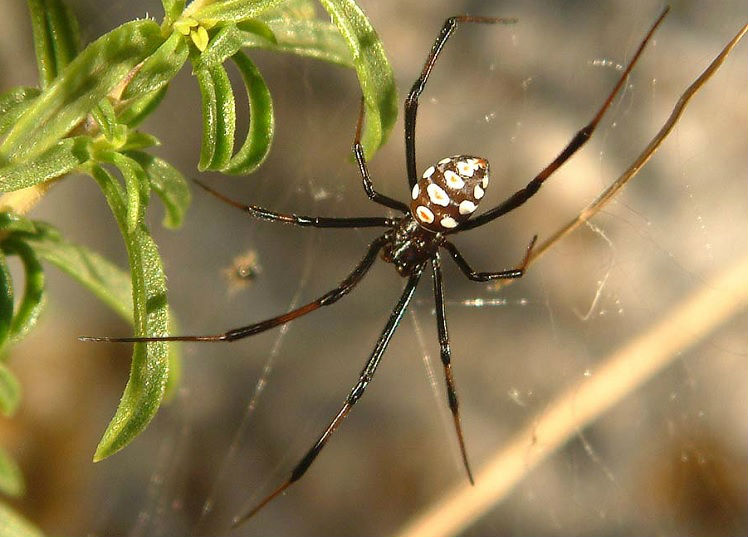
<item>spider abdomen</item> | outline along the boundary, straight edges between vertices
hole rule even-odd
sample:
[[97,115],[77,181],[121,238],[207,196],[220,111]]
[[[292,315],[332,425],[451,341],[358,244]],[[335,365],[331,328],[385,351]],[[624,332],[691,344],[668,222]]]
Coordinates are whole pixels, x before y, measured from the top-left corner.
[[489,181],[489,162],[483,158],[465,155],[459,155],[442,159],[435,165],[428,167],[411,191],[410,211],[417,224],[433,233],[448,232],[456,228],[470,217],[483,197]]

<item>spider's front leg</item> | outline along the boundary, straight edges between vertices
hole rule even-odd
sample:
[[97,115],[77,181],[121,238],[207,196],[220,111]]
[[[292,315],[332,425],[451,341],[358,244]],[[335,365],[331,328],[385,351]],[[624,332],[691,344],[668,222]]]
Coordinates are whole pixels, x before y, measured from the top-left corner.
[[485,282],[500,279],[517,279],[522,277],[529,262],[535,245],[537,240],[537,235],[535,235],[527,247],[523,261],[518,267],[498,272],[477,272],[471,268],[454,244],[448,241],[444,241],[442,245],[450,254],[463,273],[472,281]]
[[444,23],[429,54],[419,77],[414,83],[405,101],[405,140],[407,173],[410,189],[414,187],[418,179],[415,152],[415,133],[418,99],[424,90],[430,74],[443,47],[460,23],[473,23],[494,24],[498,23],[509,24],[514,24],[518,20],[513,18],[487,17],[462,15],[448,18]]
[[234,200],[215,190],[197,179],[193,179],[196,184],[223,202],[248,213],[252,216],[263,220],[291,224],[303,227],[334,228],[388,227],[394,227],[397,223],[396,219],[377,217],[361,217],[347,218],[325,217],[315,217],[275,212],[264,208]]
[[353,406],[361,397],[372,379],[384,353],[413,295],[424,269],[424,265],[420,265],[410,276],[401,297],[392,312],[377,342],[373,351],[361,372],[358,381],[346,398],[342,407],[317,440],[292,471],[288,479],[250,511],[234,519],[233,527],[237,526],[251,517],[303,476],[343,420],[348,414]]
[[365,107],[364,97],[361,98],[357,125],[354,140],[353,149],[362,179],[364,189],[369,199],[377,203],[402,212],[407,213],[409,209],[407,205],[399,201],[379,193],[375,190],[368,171],[363,148],[360,141]]
[[631,71],[656,30],[669,12],[669,5],[662,12],[641,42],[636,52],[619,78],[616,84],[591,121],[576,133],[572,139],[556,158],[549,164],[524,187],[494,208],[468,221],[460,229],[464,231],[483,225],[519,207],[532,197],[540,188],[544,182],[588,141],[605,113],[624,84]]

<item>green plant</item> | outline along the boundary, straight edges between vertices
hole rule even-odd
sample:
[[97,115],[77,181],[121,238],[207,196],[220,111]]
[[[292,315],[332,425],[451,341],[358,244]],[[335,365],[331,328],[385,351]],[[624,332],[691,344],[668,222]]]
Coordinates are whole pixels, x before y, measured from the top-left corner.
[[[30,332],[43,309],[46,294],[42,261],[48,262],[70,275],[133,325],[136,335],[168,334],[170,321],[164,270],[144,217],[152,191],[166,207],[165,227],[179,228],[192,198],[185,177],[173,166],[148,151],[160,141],[136,128],[165,98],[168,83],[189,60],[202,96],[202,141],[198,169],[246,176],[262,164],[270,149],[274,125],[271,95],[259,71],[242,49],[260,48],[317,58],[356,70],[366,105],[367,119],[363,141],[367,154],[373,153],[384,141],[395,120],[397,108],[393,75],[380,42],[365,16],[352,0],[319,0],[333,22],[318,20],[312,0],[195,0],[185,7],[185,0],[162,0],[165,17],[160,25],[148,18],[127,23],[82,47],[75,16],[61,0],[28,0],[40,81],[38,88],[16,87],[0,95],[0,191],[0,203],[0,412],[11,417],[18,404],[21,387],[4,361],[8,347]],[[89,175],[101,189],[120,229],[128,255],[130,274],[86,247],[66,240],[53,226],[24,216],[58,181],[75,172]],[[100,460],[123,448],[147,426],[176,380],[177,349],[160,342],[134,346],[130,377],[120,403],[95,452],[94,460]],[[223,63],[231,59],[240,73],[249,99],[251,119],[244,143],[235,151],[235,96]],[[0,449],[0,492],[13,496],[23,493],[23,482],[17,465]],[[31,535],[38,532],[0,502],[0,535]],[[19,256],[25,273],[24,294],[17,300],[5,256]]]

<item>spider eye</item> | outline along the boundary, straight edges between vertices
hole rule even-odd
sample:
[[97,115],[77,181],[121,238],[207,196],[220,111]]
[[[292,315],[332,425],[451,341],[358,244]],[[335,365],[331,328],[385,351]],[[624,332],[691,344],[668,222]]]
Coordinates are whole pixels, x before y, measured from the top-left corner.
[[484,158],[460,155],[442,159],[436,164],[427,168],[412,190],[410,208],[412,216],[420,226],[432,232],[442,232],[452,230],[468,219],[476,209],[485,192],[489,182],[489,164]]

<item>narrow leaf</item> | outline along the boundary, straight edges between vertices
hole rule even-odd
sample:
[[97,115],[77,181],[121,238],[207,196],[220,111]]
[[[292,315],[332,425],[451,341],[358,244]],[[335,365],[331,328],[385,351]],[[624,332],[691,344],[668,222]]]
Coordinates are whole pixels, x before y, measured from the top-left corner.
[[233,150],[236,117],[235,102],[232,87],[227,73],[222,65],[216,65],[209,69],[213,82],[215,90],[217,116],[216,121],[216,127],[215,150],[211,161],[207,169],[219,170],[225,167],[231,157]]
[[132,150],[142,149],[161,145],[159,139],[152,135],[138,131],[134,131],[130,130],[128,134],[126,141],[119,149],[120,152],[124,152]]
[[221,64],[228,58],[234,55],[241,47],[245,38],[244,33],[238,29],[236,25],[232,24],[226,24],[216,32],[206,48],[201,53],[194,66],[195,70],[208,68],[217,65]]
[[6,262],[5,256],[0,249],[0,349],[2,349],[10,334],[10,329],[12,321],[14,308],[14,294],[12,276]]
[[45,0],[45,6],[48,30],[54,53],[55,64],[58,75],[73,60],[80,50],[80,44],[79,25],[77,19],[70,8],[62,0]]
[[48,31],[46,12],[46,2],[43,0],[28,0],[32,27],[33,38],[39,76],[40,86],[45,88],[53,81],[57,74],[55,57],[51,38]]
[[34,233],[37,229],[33,222],[21,216],[7,211],[0,212],[0,230],[9,231],[19,231],[27,233]]
[[163,41],[158,25],[150,20],[137,20],[125,24],[103,36],[85,48],[38,98],[34,101],[14,124],[0,146],[0,162],[18,162],[40,154],[55,144],[83,119],[101,99],[117,86],[138,63],[154,52]]
[[13,191],[42,183],[68,173],[89,159],[90,138],[85,135],[72,138],[66,138],[34,158],[0,168],[0,191],[5,192]]
[[[112,175],[100,166],[93,166],[90,172],[100,186],[118,223],[127,248],[133,286],[133,312],[136,335],[164,335],[168,333],[167,319],[168,313],[166,294],[165,276],[157,249],[141,217],[135,230],[128,231],[126,202],[125,195],[120,185]],[[162,400],[168,376],[168,346],[164,341],[134,345],[132,365],[129,380],[117,410],[96,450],[93,460],[97,461],[109,456],[125,446],[145,428],[155,414]]]
[[334,24],[317,20],[306,20],[281,19],[268,21],[267,25],[272,31],[275,38],[275,42],[270,41],[257,34],[246,32],[242,34],[243,39],[242,46],[247,47],[259,48],[298,55],[311,57],[347,67],[353,67],[353,56],[348,44]]
[[178,19],[184,9],[185,5],[185,0],[162,0],[162,4],[164,9],[165,16],[164,25],[168,27],[172,25],[174,21]]
[[70,9],[59,0],[28,0],[31,17],[33,37],[41,87],[46,88],[74,58],[78,52],[80,43],[78,22]]
[[232,57],[242,76],[247,92],[249,104],[250,118],[247,136],[245,141],[240,150],[233,156],[228,164],[222,171],[233,174],[249,174],[263,162],[269,153],[274,131],[274,121],[272,101],[270,92],[258,69],[245,54],[239,52]]
[[133,323],[132,308],[132,293],[129,275],[103,257],[82,246],[67,241],[50,225],[35,221],[35,230],[33,234],[24,234],[23,239],[32,246],[37,255],[46,261],[51,263],[80,283],[89,290],[119,315],[129,322]]
[[362,142],[367,154],[370,155],[383,144],[396,119],[397,111],[397,96],[393,72],[386,57],[382,43],[363,12],[353,0],[319,0],[324,9],[329,13],[349,47],[365,100],[366,108],[366,122]]
[[117,124],[116,116],[114,108],[109,99],[105,97],[93,108],[91,112],[105,138],[111,142],[115,137],[115,131]]
[[199,171],[205,170],[212,162],[216,147],[217,127],[217,105],[215,87],[209,68],[196,68],[195,73],[198,83],[201,95],[202,123],[202,137],[200,155],[198,166]]
[[0,537],[42,537],[42,532],[30,522],[3,502],[0,502]]
[[15,412],[19,403],[21,395],[21,388],[20,383],[4,363],[0,363],[0,413],[7,417],[12,416]]
[[224,22],[245,20],[251,18],[255,18],[264,12],[280,4],[285,0],[255,0],[251,1],[243,0],[218,0],[200,8],[190,15],[199,21]]
[[2,137],[5,133],[16,121],[31,103],[40,93],[39,89],[24,87],[16,87],[1,95],[0,96],[0,137]]
[[162,159],[140,151],[130,151],[127,155],[140,164],[149,178],[151,186],[162,201],[166,209],[163,225],[168,228],[174,229],[181,226],[186,212],[191,202],[191,192],[184,177],[178,170]]
[[120,114],[118,119],[120,123],[124,124],[132,128],[141,123],[160,103],[166,94],[168,86],[164,86],[158,90],[135,99],[127,104],[127,106]]
[[272,43],[276,43],[276,39],[272,30],[268,24],[262,20],[258,19],[248,19],[237,24],[237,28],[245,32],[256,35]]
[[137,73],[127,85],[122,94],[122,99],[128,99],[144,95],[164,87],[176,74],[184,64],[187,59],[189,50],[183,35],[178,32],[173,32],[163,44],[141,64]]
[[[31,227],[31,232],[24,231],[23,240],[32,247],[40,258],[52,264],[70,276],[90,291],[130,324],[134,323],[132,286],[129,274],[103,257],[83,246],[72,243],[63,238],[58,231],[48,224],[41,222],[32,222],[26,221],[27,225],[21,225],[14,222],[14,226],[27,230]],[[170,388],[178,384],[180,365],[179,345],[169,344],[169,376],[166,397]],[[2,213],[0,213],[0,225],[2,222]]]
[[25,279],[25,287],[23,296],[15,311],[10,328],[10,339],[15,340],[23,338],[34,326],[45,305],[46,298],[45,289],[45,280],[43,270],[36,253],[19,237],[13,235],[3,241],[1,245],[5,254],[14,254],[19,256],[24,267]]
[[[25,486],[22,474],[18,465],[6,450],[0,447],[0,493],[4,494],[11,497],[18,497],[22,496],[25,490]],[[3,365],[0,363],[0,383],[2,383],[2,375]]]
[[316,3],[312,0],[288,0],[277,7],[267,10],[260,15],[260,18],[266,21],[279,19],[288,20],[310,20],[316,18]]
[[125,183],[126,201],[126,219],[128,233],[133,233],[141,219],[142,219],[150,188],[147,176],[141,166],[134,160],[118,152],[112,151],[107,151],[97,154],[98,160],[113,164],[121,173]]

